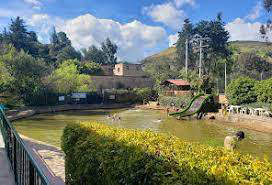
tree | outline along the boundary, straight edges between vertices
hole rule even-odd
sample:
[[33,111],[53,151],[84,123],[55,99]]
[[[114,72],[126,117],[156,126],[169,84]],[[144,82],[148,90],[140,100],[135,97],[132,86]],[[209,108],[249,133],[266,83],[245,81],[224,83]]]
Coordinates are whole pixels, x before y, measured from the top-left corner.
[[269,79],[261,81],[255,85],[255,88],[254,88],[257,95],[257,98],[259,102],[268,103],[272,103],[272,89],[271,91],[272,85],[272,78]]
[[[209,40],[202,45],[208,45],[208,47],[203,50],[203,56],[204,70],[204,74],[209,75],[217,75],[225,72],[221,71],[219,73],[218,61],[221,59],[226,59],[228,62],[228,58],[231,54],[230,49],[229,51],[228,45],[229,33],[225,29],[225,24],[222,20],[222,15],[223,14],[219,13],[215,20],[207,21],[201,21],[194,26],[188,19],[185,20],[183,28],[181,32],[179,32],[179,38],[177,44],[177,54],[180,58],[179,61],[184,61],[185,57],[185,45],[186,39],[192,39],[194,35],[198,34],[203,38],[209,38]],[[196,48],[189,41],[189,69],[196,70],[198,66],[199,52],[199,43]],[[184,63],[180,64],[183,68]]]
[[187,75],[185,69],[183,68],[179,73],[179,78],[186,80],[191,84],[191,90],[198,93],[211,93],[213,90],[214,86],[213,82],[214,83],[210,76],[205,75],[201,78],[199,78],[198,71],[192,70],[188,70]]
[[23,50],[28,53],[34,56],[37,56],[38,54],[38,44],[39,44],[36,33],[32,31],[28,32],[25,25],[24,20],[19,17],[18,16],[15,20],[11,19],[11,23],[9,27],[9,30],[4,29],[2,36],[1,41],[3,44],[11,44],[15,47],[17,51]]
[[83,61],[85,62],[81,62],[79,67],[78,67],[80,74],[96,75],[99,75],[103,73],[101,66],[102,65],[93,62],[87,61]]
[[159,91],[161,90],[161,86],[160,84],[165,80],[169,79],[173,79],[177,77],[178,77],[178,71],[174,68],[173,70],[171,66],[172,65],[170,65],[164,61],[159,61],[155,62],[149,63],[144,66],[144,71],[153,79],[155,83],[155,87],[157,91]]
[[237,76],[244,75],[242,76],[247,76],[253,78],[257,80],[260,80],[266,78],[266,77],[271,75],[272,65],[265,60],[263,58],[256,55],[255,52],[251,52],[247,53],[244,53],[240,54],[237,61],[234,65],[233,70],[233,75]]
[[[189,19],[185,19],[184,22],[183,28],[182,28],[181,32],[178,32],[178,40],[176,44],[178,59],[178,61],[183,61],[182,63],[178,62],[179,64],[179,66],[183,67],[186,65],[184,64],[185,58],[185,52],[186,44],[185,46],[186,40],[187,38],[189,42],[190,41],[194,35],[195,33],[193,24],[191,23]],[[193,47],[191,43],[191,42],[188,43],[188,60],[189,58],[188,67],[192,69],[196,67],[196,65],[194,61],[196,60],[196,56],[194,52],[193,51]]]
[[4,64],[4,65],[8,72],[12,80],[9,84],[9,91],[24,101],[25,103],[30,104],[32,100],[32,97],[42,89],[42,83],[41,79],[47,74],[49,69],[45,64],[43,60],[34,58],[23,51],[17,52],[15,48],[9,45],[5,50],[1,52],[0,59],[0,63]]
[[7,91],[8,87],[9,85],[10,87],[10,82],[11,84],[13,79],[12,77],[5,66],[3,62],[4,61],[0,61],[0,93],[2,93],[6,91]]
[[[260,30],[261,31],[259,31],[263,39],[267,42],[269,41],[268,35],[267,35],[270,30],[271,32],[272,26],[272,22],[270,18],[268,18],[266,25],[262,24],[264,25],[261,25]],[[271,13],[272,7],[272,0],[263,0],[263,4],[264,8],[267,13]]]
[[88,92],[94,89],[92,86],[91,80],[90,76],[84,74],[80,74],[75,63],[78,63],[78,61],[72,60],[67,60],[60,64],[59,66],[49,77],[47,82],[50,89],[52,89],[54,92],[59,93],[68,94],[74,92]]
[[81,60],[81,53],[77,51],[72,47],[71,42],[67,36],[64,32],[58,32],[57,34],[54,28],[50,39],[51,43],[49,47],[49,55],[50,55],[55,67],[61,63],[66,60],[73,59]]
[[103,41],[101,48],[106,58],[106,64],[117,64],[117,59],[116,55],[117,51],[118,48],[116,44],[112,43],[110,39],[108,37],[104,43]]
[[91,46],[87,49],[83,49],[82,51],[83,55],[83,60],[86,61],[92,61],[98,64],[105,64],[107,63],[107,59],[106,56],[103,51],[97,48],[97,47],[93,45]]
[[227,87],[227,91],[226,94],[230,104],[238,105],[243,104],[253,103],[256,102],[257,98],[255,87],[256,81],[248,77],[240,77],[230,82],[232,83],[230,83]]
[[75,59],[80,60],[81,58],[81,54],[75,50],[72,46],[67,46],[63,48],[58,52],[58,53],[56,57],[57,59],[57,63],[59,64],[66,60],[73,59]]
[[200,35],[204,38],[209,38],[210,40],[206,42],[209,47],[203,51],[204,71],[205,69],[206,74],[217,74],[218,70],[218,61],[220,58],[227,59],[231,54],[231,53],[228,47],[229,32],[225,30],[225,24],[222,20],[221,13],[219,13],[216,19],[211,21],[202,21],[197,24],[195,28],[195,33],[199,34]]

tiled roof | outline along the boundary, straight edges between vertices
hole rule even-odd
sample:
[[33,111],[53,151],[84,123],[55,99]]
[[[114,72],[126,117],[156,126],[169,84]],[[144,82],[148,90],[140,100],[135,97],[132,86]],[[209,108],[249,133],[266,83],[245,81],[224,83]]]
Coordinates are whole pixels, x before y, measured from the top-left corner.
[[188,81],[179,79],[168,79],[170,80],[166,80],[163,84],[165,84],[167,82],[174,84],[178,86],[190,86],[190,83]]

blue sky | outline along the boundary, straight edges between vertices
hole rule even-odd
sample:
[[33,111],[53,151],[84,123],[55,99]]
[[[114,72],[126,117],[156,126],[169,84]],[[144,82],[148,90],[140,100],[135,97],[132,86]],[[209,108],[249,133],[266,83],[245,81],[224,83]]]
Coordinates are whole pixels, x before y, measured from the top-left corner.
[[261,0],[110,0],[26,0],[0,0],[5,3],[0,3],[0,29],[8,26],[10,19],[19,16],[23,17],[30,30],[35,30],[38,34],[40,41],[46,43],[49,41],[49,36],[53,26],[59,31],[65,31],[72,41],[73,46],[79,49],[89,46],[93,44],[99,47],[100,43],[108,37],[119,45],[118,56],[120,60],[126,60],[132,62],[136,62],[145,57],[165,49],[175,42],[177,38],[176,34],[182,27],[183,19],[190,18],[194,23],[203,20],[209,20],[214,18],[218,12],[222,12],[226,27],[231,36],[230,40],[261,40],[258,31],[261,23],[265,22],[267,16],[264,12]]

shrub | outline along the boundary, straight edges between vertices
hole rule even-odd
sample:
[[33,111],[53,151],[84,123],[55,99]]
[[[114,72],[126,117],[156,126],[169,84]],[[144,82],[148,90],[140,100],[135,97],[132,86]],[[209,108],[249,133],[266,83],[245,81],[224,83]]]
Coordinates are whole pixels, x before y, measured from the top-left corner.
[[242,104],[246,104],[256,102],[257,98],[257,97],[254,86],[255,86],[256,82],[256,81],[250,78],[246,77],[241,77],[231,81],[231,83],[227,86],[227,90],[226,92],[227,98],[230,104],[238,105]]
[[257,96],[258,102],[271,103],[272,103],[272,78],[269,79],[261,81],[255,85],[255,88],[254,88],[256,92]]
[[136,88],[134,89],[133,90],[133,91],[137,98],[137,102],[142,103],[149,101],[151,101],[157,99],[157,92],[150,88]]
[[116,98],[114,102],[117,103],[142,103],[146,101],[150,101],[151,100],[156,99],[157,95],[156,91],[153,90],[149,88],[136,88],[134,89],[129,90],[125,89],[114,89],[105,91],[106,100],[107,99],[108,99],[110,95],[115,95],[115,99]]
[[173,105],[174,107],[179,108],[183,108],[190,102],[191,98],[191,96],[189,95],[179,96],[175,97],[171,96],[166,96],[160,95],[159,97],[159,101],[160,105],[164,106],[165,107],[169,107]]
[[195,143],[187,143],[175,137],[162,134],[154,133],[150,131],[140,131],[116,128],[97,123],[81,123],[79,124],[70,124],[64,129],[64,133],[62,137],[62,148],[66,155],[65,167],[66,171],[66,183],[70,185],[90,184],[94,185],[103,184],[119,185],[126,184],[150,184],[154,185],[163,184],[260,184],[272,184],[272,164],[266,160],[262,161],[255,159],[249,155],[243,155],[237,152],[231,152],[219,147],[212,147]]

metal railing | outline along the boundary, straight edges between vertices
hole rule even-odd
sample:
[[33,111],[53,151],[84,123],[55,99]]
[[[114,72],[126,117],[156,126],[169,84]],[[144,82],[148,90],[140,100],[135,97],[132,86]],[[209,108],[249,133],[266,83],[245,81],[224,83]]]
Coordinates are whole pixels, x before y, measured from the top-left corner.
[[33,156],[31,151],[27,148],[25,144],[13,126],[6,117],[4,112],[0,107],[0,126],[8,158],[10,162],[14,175],[15,181],[17,185],[50,185],[50,182],[39,167]]

